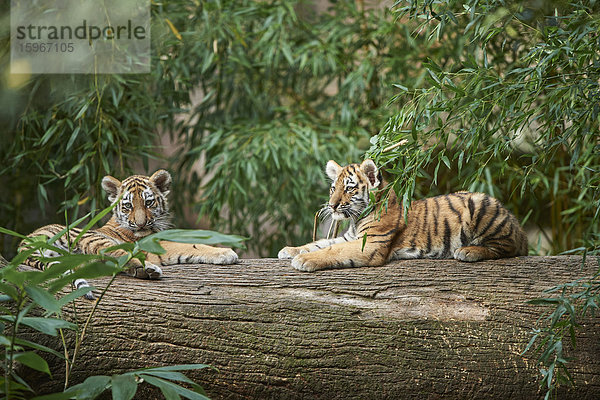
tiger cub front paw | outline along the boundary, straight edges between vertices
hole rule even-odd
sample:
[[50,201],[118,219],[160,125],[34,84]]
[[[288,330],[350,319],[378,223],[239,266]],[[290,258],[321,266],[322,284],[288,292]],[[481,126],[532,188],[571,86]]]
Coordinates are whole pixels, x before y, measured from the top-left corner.
[[146,279],[158,279],[162,278],[162,271],[160,267],[156,265],[149,262],[146,262],[145,266],[140,264],[135,264],[130,267],[128,271],[129,275],[137,278]]
[[279,251],[278,256],[279,259],[291,259],[300,254],[308,252],[305,250],[301,248],[303,247],[291,247],[287,246],[289,247],[285,247]]
[[[84,279],[76,279],[73,283],[76,289],[91,287],[85,279]],[[95,300],[96,297],[92,291],[87,291],[89,292],[85,293],[84,297],[89,300]]]
[[237,262],[238,260],[238,255],[231,249],[219,249],[221,248],[217,249],[220,250],[220,254],[218,254],[212,259],[211,263],[216,264],[224,265],[229,264],[233,264]]
[[294,257],[291,263],[292,267],[299,271],[308,272],[312,272],[320,270],[327,268],[327,264],[322,262],[314,253],[303,253]]

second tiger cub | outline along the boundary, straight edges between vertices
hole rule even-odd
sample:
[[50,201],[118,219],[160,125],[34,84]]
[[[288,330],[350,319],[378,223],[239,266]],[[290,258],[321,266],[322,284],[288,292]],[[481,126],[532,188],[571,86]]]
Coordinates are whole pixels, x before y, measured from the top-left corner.
[[[518,221],[497,199],[482,193],[460,192],[411,202],[405,221],[402,206],[392,189],[389,193],[387,207],[383,207],[380,215],[375,215],[375,210],[365,216],[361,215],[370,202],[369,191],[387,186],[372,160],[367,159],[362,164],[352,164],[342,167],[332,160],[327,163],[326,172],[332,182],[329,202],[323,211],[331,216],[334,220],[351,219],[350,227],[344,235],[333,239],[323,239],[297,247],[285,247],[278,254],[279,259],[292,258],[292,267],[302,271],[315,271],[323,269],[381,265],[390,260],[417,258],[454,258],[458,260],[471,262],[483,260],[526,255],[528,250],[527,238]],[[375,195],[376,202],[380,204],[382,195],[380,190]],[[365,233],[367,242],[362,243]]]

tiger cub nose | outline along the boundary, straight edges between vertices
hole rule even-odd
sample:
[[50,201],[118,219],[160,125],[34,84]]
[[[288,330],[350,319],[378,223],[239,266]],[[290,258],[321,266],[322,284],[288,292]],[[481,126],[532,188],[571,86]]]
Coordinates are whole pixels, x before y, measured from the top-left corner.
[[147,225],[147,221],[146,219],[136,218],[134,219],[134,223],[138,228],[142,228],[146,226]]
[[135,224],[138,228],[142,228],[147,225],[147,220],[146,215],[142,212],[138,210],[139,211],[134,214],[134,218],[133,219]]

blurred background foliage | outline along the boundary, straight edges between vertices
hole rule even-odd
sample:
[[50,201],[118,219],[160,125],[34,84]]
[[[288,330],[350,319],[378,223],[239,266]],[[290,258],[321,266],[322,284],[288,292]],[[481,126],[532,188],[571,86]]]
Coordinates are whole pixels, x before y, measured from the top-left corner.
[[[507,4],[500,1],[403,1],[396,4],[362,1],[152,1],[152,73],[144,75],[10,75],[9,4],[0,4],[0,116],[2,123],[0,154],[0,225],[26,234],[42,224],[63,222],[65,208],[72,216],[107,205],[99,185],[106,173],[122,178],[132,173],[150,173],[157,168],[168,168],[176,178],[170,201],[179,227],[199,227],[250,236],[248,256],[274,256],[281,246],[310,241],[314,213],[327,198],[327,183],[322,169],[328,159],[351,163],[370,155],[382,166],[397,192],[406,199],[465,189],[484,191],[501,199],[531,230],[532,253],[553,254],[572,248],[598,248],[600,144],[598,137],[599,98],[598,6],[595,2],[531,1]],[[11,258],[17,245],[12,238],[2,237],[1,252]],[[384,151],[404,138],[408,144]]]

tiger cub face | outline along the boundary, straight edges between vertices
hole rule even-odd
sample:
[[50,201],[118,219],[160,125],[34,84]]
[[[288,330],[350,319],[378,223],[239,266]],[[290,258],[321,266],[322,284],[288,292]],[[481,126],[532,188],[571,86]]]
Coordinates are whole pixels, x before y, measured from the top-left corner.
[[330,197],[327,205],[323,210],[326,214],[330,214],[334,220],[340,220],[350,218],[357,219],[367,206],[369,202],[369,191],[378,187],[381,183],[381,176],[377,168],[372,160],[368,159],[359,164],[352,164],[342,167],[331,159],[326,166],[326,173],[332,181],[330,192]]
[[136,175],[126,178],[122,182],[111,176],[105,176],[102,181],[102,187],[106,192],[111,205],[120,198],[119,202],[113,210],[113,218],[119,227],[131,230],[136,237],[142,237],[171,227],[167,200],[172,180],[170,174],[164,170],[158,170],[151,177]]

